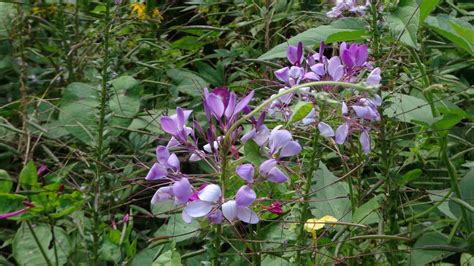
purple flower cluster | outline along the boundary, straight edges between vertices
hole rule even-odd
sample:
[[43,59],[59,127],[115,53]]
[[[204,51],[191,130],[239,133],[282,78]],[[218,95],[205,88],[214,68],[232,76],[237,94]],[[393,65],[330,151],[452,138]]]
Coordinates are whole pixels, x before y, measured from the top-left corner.
[[340,17],[346,12],[351,13],[357,16],[361,16],[365,15],[366,8],[367,9],[370,5],[370,1],[368,0],[365,1],[365,4],[362,5],[358,3],[360,1],[354,0],[336,0],[336,4],[332,9],[331,11],[327,12],[327,16],[335,18]]
[[[254,128],[244,135],[240,126],[235,130],[228,132],[242,115],[250,111],[249,104],[254,95],[253,91],[239,100],[236,94],[224,88],[216,88],[210,92],[204,88],[203,99],[204,111],[206,115],[206,127],[202,127],[197,121],[193,121],[193,126],[188,128],[187,123],[192,112],[178,107],[174,115],[160,117],[160,123],[163,131],[172,135],[166,146],[158,146],[156,150],[156,161],[153,165],[144,179],[167,181],[168,184],[157,189],[150,203],[155,204],[165,201],[172,201],[177,205],[183,207],[182,217],[185,222],[190,223],[193,219],[206,216],[210,224],[220,224],[225,220],[232,222],[237,220],[251,224],[258,223],[259,219],[256,213],[251,209],[251,205],[256,201],[257,195],[253,188],[261,181],[268,181],[274,183],[282,183],[288,180],[284,170],[285,164],[282,159],[296,155],[302,150],[298,142],[294,141],[290,132],[278,126],[271,131],[264,125],[265,112],[262,112],[258,120],[251,119]],[[238,145],[250,140],[255,141],[261,148],[261,152],[266,153],[269,159],[260,164],[258,174],[254,169],[254,165],[247,163],[236,166],[236,174],[246,182],[240,187],[233,198],[226,199],[220,186],[212,183],[206,183],[196,188],[191,184],[192,178],[186,174],[182,173],[178,156],[170,151],[189,153],[189,161],[197,161],[202,160],[216,170],[216,175],[220,174],[222,158],[239,158]],[[274,213],[281,213],[281,205],[274,205],[265,209]],[[230,136],[227,142],[223,144],[226,134]]]
[[[372,96],[338,86],[326,85],[313,89],[304,86],[305,83],[316,81],[332,81],[352,83],[361,83],[368,87],[378,87],[381,80],[381,72],[379,68],[374,68],[368,61],[368,47],[364,44],[349,44],[344,42],[339,45],[339,56],[333,56],[329,58],[325,56],[325,44],[321,43],[319,51],[309,55],[305,60],[302,42],[296,46],[290,45],[287,51],[287,56],[291,66],[282,68],[274,72],[277,79],[285,85],[279,92],[286,90],[295,85],[302,85],[304,88],[298,92],[286,95],[274,101],[269,108],[269,112],[275,119],[279,113],[284,120],[288,120],[292,112],[290,105],[295,95],[304,101],[313,102],[315,107],[302,121],[305,126],[315,124],[323,137],[334,138],[336,144],[344,144],[348,137],[355,132],[361,132],[359,137],[362,149],[366,153],[370,153],[371,145],[369,132],[373,122],[381,120],[378,108],[383,100],[377,95]],[[319,117],[318,103],[314,95],[320,89],[333,100],[341,104],[340,112],[335,111],[329,112],[328,117]],[[333,121],[339,118],[342,122],[335,131],[326,121]],[[361,78],[368,73],[365,79]]]

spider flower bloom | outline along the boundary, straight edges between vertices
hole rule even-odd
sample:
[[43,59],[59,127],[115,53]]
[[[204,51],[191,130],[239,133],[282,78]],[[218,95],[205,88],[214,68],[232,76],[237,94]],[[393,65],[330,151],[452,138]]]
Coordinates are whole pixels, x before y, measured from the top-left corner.
[[370,3],[368,0],[365,5],[359,5],[357,0],[336,0],[336,4],[332,9],[332,10],[326,13],[328,17],[336,18],[337,17],[341,17],[344,12],[348,12],[353,13],[356,15],[361,16],[365,15],[365,11]]
[[268,128],[263,124],[265,117],[266,112],[262,112],[258,120],[254,123],[255,127],[245,134],[241,139],[242,142],[245,142],[251,139],[255,141],[255,143],[259,146],[263,146],[267,141],[270,134],[270,132]]
[[283,212],[282,208],[282,204],[279,202],[277,201],[272,203],[268,206],[262,206],[262,208],[274,214],[281,215]]
[[259,222],[259,218],[258,218],[257,214],[248,207],[255,201],[256,195],[254,191],[248,186],[244,185],[237,192],[235,200],[231,200],[226,202],[222,205],[222,212],[224,216],[228,221],[232,222],[238,219],[243,222],[251,224],[255,224]]
[[349,69],[366,66],[365,65],[368,58],[368,48],[366,44],[363,44],[359,45],[356,43],[349,45],[344,42],[340,44],[340,56],[343,62],[347,67]]
[[289,131],[280,129],[282,127],[281,125],[276,127],[271,131],[268,142],[269,147],[271,155],[275,158],[289,157],[298,154],[301,150],[301,146],[297,141],[293,141],[292,135]]
[[176,204],[185,203],[189,201],[193,193],[192,187],[187,178],[182,178],[171,185],[159,188],[155,193],[151,200],[151,204],[156,204],[160,202],[171,200],[173,197]]
[[254,175],[254,166],[251,164],[242,164],[236,168],[236,172],[239,177],[240,177],[248,183],[253,183],[254,181],[253,177]]
[[303,45],[301,41],[299,42],[298,42],[297,46],[291,45],[288,46],[287,53],[287,57],[291,64],[295,66],[300,66],[303,61]]
[[176,114],[169,116],[162,116],[160,119],[160,123],[162,130],[173,136],[172,137],[168,144],[168,147],[174,147],[188,142],[188,136],[194,132],[190,127],[185,126],[189,117],[192,112],[191,110],[185,110],[177,106],[176,110]]
[[[254,95],[254,91],[252,91],[244,97],[238,103],[236,94],[234,92],[230,92],[225,88],[216,88],[210,94],[205,88],[204,95],[204,105],[207,116],[213,115],[218,121],[223,123],[224,129],[228,129],[241,113],[248,105],[252,99]],[[225,122],[221,121],[224,116],[226,118]],[[210,117],[207,118],[210,120]]]
[[259,170],[260,174],[268,179],[268,181],[275,183],[282,183],[287,182],[288,178],[285,173],[282,172],[277,166],[277,161],[274,159],[271,159],[264,161],[260,166]]
[[179,173],[180,169],[180,163],[178,158],[175,153],[170,154],[167,148],[163,146],[158,146],[156,150],[157,163],[155,163],[150,170],[145,178],[147,180],[156,180],[161,179],[165,177],[170,173],[175,175]]
[[[213,209],[217,204],[220,199],[222,194],[219,186],[214,184],[207,184],[202,190],[198,192],[198,199],[190,202],[187,205],[184,209],[182,215],[183,220],[187,223],[191,223],[193,218],[203,217],[211,213]],[[219,219],[219,217],[216,217],[217,213],[214,213],[211,219],[213,222],[217,222]]]

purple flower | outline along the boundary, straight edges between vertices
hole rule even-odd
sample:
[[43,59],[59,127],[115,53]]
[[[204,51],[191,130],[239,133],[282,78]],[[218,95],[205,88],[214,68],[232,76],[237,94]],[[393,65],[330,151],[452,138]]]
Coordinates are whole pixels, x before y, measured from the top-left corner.
[[180,163],[178,158],[175,153],[170,154],[167,148],[163,146],[158,146],[156,150],[156,155],[158,163],[154,163],[152,167],[145,178],[147,180],[157,180],[167,176],[170,171],[173,174],[177,174],[180,170]]
[[380,115],[377,109],[381,104],[382,102],[381,97],[377,95],[373,97],[375,98],[363,98],[359,99],[358,103],[357,103],[351,107],[355,112],[357,116],[357,117],[362,118],[373,121],[377,121],[380,120]]
[[48,169],[47,165],[43,164],[38,168],[37,172],[37,176],[40,177],[44,176],[49,170]]
[[287,53],[287,57],[291,64],[293,65],[300,66],[303,61],[303,46],[302,42],[298,42],[297,46],[291,45],[288,46]]
[[255,127],[244,135],[241,139],[242,142],[245,142],[251,139],[254,140],[257,145],[260,146],[264,145],[267,141],[269,137],[270,133],[269,129],[263,124],[265,117],[265,112],[262,112],[262,113],[257,121],[255,121]]
[[335,136],[335,140],[336,144],[342,144],[345,142],[349,132],[349,121],[346,121],[346,122],[339,126],[336,130]]
[[[209,184],[202,189],[198,194],[198,200],[192,201],[187,204],[183,211],[182,216],[184,221],[188,223],[192,222],[192,218],[196,218],[205,216],[211,213],[213,208],[217,203],[220,199],[221,195],[221,190],[219,186],[214,184]],[[215,223],[218,219],[215,215],[217,214],[212,214],[211,217]]]
[[361,133],[360,138],[360,142],[362,149],[363,150],[365,154],[368,154],[370,152],[371,148],[370,136],[369,135],[367,130],[363,130]]
[[376,68],[372,70],[368,77],[366,81],[366,84],[369,86],[376,86],[380,84],[381,78],[381,72],[380,68]]
[[252,188],[247,185],[244,185],[237,191],[235,200],[238,206],[248,206],[252,204],[255,200],[256,198],[256,194]]
[[319,122],[318,125],[318,130],[319,130],[321,135],[325,137],[332,137],[334,136],[334,132],[330,125],[327,124],[323,122]]
[[283,213],[282,206],[283,205],[279,202],[277,201],[272,203],[268,206],[262,206],[262,208],[270,212],[275,214],[280,215]]
[[222,211],[224,216],[228,221],[232,222],[237,219],[243,222],[251,224],[255,224],[259,222],[259,219],[256,213],[247,207],[252,204],[256,196],[254,191],[250,189],[252,192],[248,191],[248,189],[244,189],[240,188],[236,196],[236,200],[232,200],[225,202],[222,206]]
[[276,183],[282,183],[287,182],[288,178],[277,166],[277,161],[274,159],[270,159],[265,161],[260,165],[259,170],[260,174],[265,177],[271,182]]
[[219,122],[224,115],[228,122],[233,121],[243,110],[249,103],[253,97],[255,91],[252,91],[247,95],[239,102],[237,102],[237,97],[234,92],[230,92],[224,88],[216,88],[212,93],[208,93],[207,88],[204,92],[204,102],[205,108],[207,112],[213,115]]
[[341,62],[340,58],[337,55],[328,60],[324,57],[322,58],[322,62],[316,63],[310,66],[311,72],[306,73],[304,79],[315,80],[326,80],[339,81],[343,79],[345,73],[344,66]]
[[307,116],[302,119],[303,126],[304,124],[305,126],[315,122],[316,120],[316,112],[314,108],[312,108],[310,112]]
[[176,110],[176,114],[169,116],[162,116],[160,119],[160,124],[163,130],[164,131],[173,136],[168,145],[168,147],[173,147],[178,146],[182,143],[187,143],[187,138],[192,132],[192,128],[186,127],[186,123],[189,117],[192,112],[191,110],[185,110],[177,106]]
[[297,66],[292,66],[290,67],[285,67],[278,70],[274,72],[274,73],[277,78],[278,79],[291,87],[292,86],[299,84],[301,80],[305,77],[305,72],[304,68]]
[[357,0],[336,0],[336,6],[332,8],[332,10],[328,12],[327,11],[327,16],[330,17],[336,18],[337,17],[341,17],[343,13],[347,11],[348,12],[356,14],[354,15],[363,16],[365,13],[365,11],[370,3],[368,0],[367,0],[365,5],[358,5]]
[[350,69],[358,67],[361,67],[365,65],[368,58],[368,48],[366,44],[359,45],[356,43],[354,43],[349,46],[344,42],[340,44],[340,55],[345,65]]
[[239,177],[240,177],[248,183],[252,183],[254,182],[253,178],[254,174],[254,168],[252,164],[242,164],[236,168],[236,172]]
[[289,131],[279,129],[283,126],[276,126],[271,132],[268,140],[270,152],[274,157],[282,158],[280,157],[288,157],[293,156],[297,154],[301,151],[301,147],[297,141],[293,141],[291,133]]

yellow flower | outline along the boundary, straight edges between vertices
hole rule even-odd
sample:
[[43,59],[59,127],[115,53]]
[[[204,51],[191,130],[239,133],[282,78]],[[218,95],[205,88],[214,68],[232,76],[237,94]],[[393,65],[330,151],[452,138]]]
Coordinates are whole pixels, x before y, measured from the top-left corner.
[[152,17],[159,19],[157,20],[162,20],[163,18],[159,9],[158,8],[154,8],[152,11]]
[[337,222],[337,220],[335,217],[328,215],[325,216],[319,219],[314,218],[308,219],[304,225],[304,229],[308,232],[313,233],[323,228],[325,224],[329,222],[330,223]]
[[136,13],[137,18],[140,20],[144,20],[146,17],[146,7],[144,3],[133,3],[131,6],[132,10],[131,8],[130,16],[134,16]]

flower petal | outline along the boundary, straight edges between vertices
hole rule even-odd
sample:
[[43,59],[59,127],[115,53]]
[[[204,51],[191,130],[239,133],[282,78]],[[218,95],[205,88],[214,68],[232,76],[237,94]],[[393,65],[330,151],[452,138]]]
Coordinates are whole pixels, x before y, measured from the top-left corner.
[[172,135],[177,135],[178,131],[177,130],[177,125],[175,121],[171,118],[167,116],[164,116],[160,118],[160,123],[162,130]]
[[279,157],[288,157],[296,155],[300,153],[301,152],[301,148],[300,144],[296,141],[290,141],[287,145],[282,148],[279,154]]
[[276,78],[283,82],[288,83],[289,81],[289,67],[284,67],[274,72]]
[[189,216],[194,218],[201,217],[202,217],[208,214],[212,209],[212,205],[210,202],[197,200],[199,201],[195,201],[188,203],[186,207],[184,208],[183,213],[185,213]]
[[270,159],[265,161],[260,165],[259,170],[260,174],[264,176],[267,176],[272,169],[276,166],[276,160],[274,159]]
[[166,186],[158,189],[153,196],[151,200],[151,204],[156,204],[156,203],[168,200],[170,200],[173,195],[172,188],[171,186]]
[[233,200],[231,200],[226,202],[221,206],[224,217],[231,222],[234,221],[237,216],[237,205],[235,201]]
[[186,203],[188,201],[189,197],[192,193],[192,187],[187,178],[182,178],[181,180],[177,181],[173,184],[173,192],[177,200],[182,203]]
[[252,89],[248,95],[241,99],[241,101],[236,105],[234,113],[240,113],[244,108],[248,106],[253,97],[255,92]]
[[345,123],[341,125],[336,129],[335,140],[336,144],[342,144],[345,142],[349,132],[349,122],[345,122]]
[[240,221],[251,224],[255,224],[259,222],[259,219],[256,213],[248,208],[249,207],[237,207],[237,216]]
[[267,177],[267,178],[270,182],[277,183],[283,183],[287,181],[288,179],[288,178],[279,168],[275,167],[271,169]]
[[220,97],[213,93],[210,93],[207,98],[206,101],[208,105],[208,106],[217,119],[220,119],[222,116],[224,112],[224,105]]
[[168,150],[165,146],[158,146],[156,149],[156,155],[158,162],[162,163],[160,164],[166,165],[169,157],[170,157],[170,154]]
[[156,163],[155,162],[145,178],[147,180],[156,180],[160,179],[164,177],[168,174],[167,170],[163,165]]
[[248,186],[249,185],[244,185],[237,191],[236,195],[236,199],[235,199],[237,206],[242,207],[246,207],[250,205],[254,202],[256,198],[256,194],[253,189]]
[[362,149],[363,150],[365,154],[367,154],[369,153],[371,149],[370,138],[368,133],[367,130],[363,130],[365,131],[362,131],[360,137],[360,141]]
[[223,220],[223,215],[221,211],[220,210],[216,210],[208,214],[208,219],[211,225],[212,224],[221,224]]
[[274,128],[276,129],[273,129],[269,137],[269,141],[270,153],[274,154],[278,152],[282,147],[287,145],[292,139],[292,136],[290,132],[286,130],[281,130]]
[[334,132],[330,125],[327,124],[323,122],[321,122],[318,124],[318,128],[319,130],[321,135],[325,137],[332,137],[334,136]]
[[236,168],[236,171],[237,175],[247,182],[249,183],[253,183],[254,170],[254,166],[251,164],[242,164]]
[[217,202],[221,196],[221,190],[219,186],[214,184],[209,184],[200,191],[199,190],[198,196],[202,201],[213,202]]
[[183,211],[182,214],[182,218],[184,222],[188,224],[192,223],[192,220],[193,218],[187,214],[187,213]]

